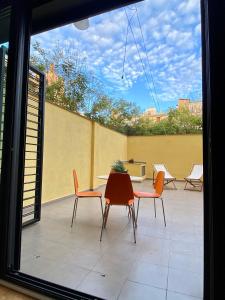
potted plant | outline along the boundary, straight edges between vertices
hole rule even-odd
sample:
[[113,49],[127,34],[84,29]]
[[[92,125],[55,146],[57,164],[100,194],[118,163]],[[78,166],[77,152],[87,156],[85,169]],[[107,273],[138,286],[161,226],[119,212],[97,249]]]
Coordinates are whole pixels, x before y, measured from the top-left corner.
[[127,169],[125,169],[123,162],[119,160],[118,160],[114,162],[111,168],[111,173],[114,172],[127,173]]

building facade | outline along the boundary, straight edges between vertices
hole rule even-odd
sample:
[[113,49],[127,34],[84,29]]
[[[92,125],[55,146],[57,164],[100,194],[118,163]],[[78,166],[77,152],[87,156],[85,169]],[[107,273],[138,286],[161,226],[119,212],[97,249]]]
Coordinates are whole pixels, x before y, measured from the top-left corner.
[[[181,110],[185,108],[186,109],[190,111],[190,113],[197,116],[201,116],[202,114],[202,101],[200,100],[196,101],[192,101],[189,99],[179,99],[177,104],[176,109]],[[167,118],[168,117],[168,113],[158,113],[155,107],[150,107],[143,113],[143,117],[147,118],[155,122],[159,122]]]
[[202,114],[202,101],[200,100],[196,101],[192,101],[189,99],[179,99],[177,109],[180,110],[184,108],[188,109],[191,113],[191,114],[199,116],[203,115]]

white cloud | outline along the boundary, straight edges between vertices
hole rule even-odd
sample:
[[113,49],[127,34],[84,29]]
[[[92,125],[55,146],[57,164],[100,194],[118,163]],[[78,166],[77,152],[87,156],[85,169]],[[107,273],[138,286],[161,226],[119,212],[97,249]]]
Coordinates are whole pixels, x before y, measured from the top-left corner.
[[188,0],[187,2],[187,0],[183,2],[179,5],[178,10],[183,12],[186,13],[197,12],[195,11],[199,10],[200,6],[200,0]]
[[[138,44],[136,45],[131,31],[128,32],[125,62],[123,74],[123,66],[127,25],[127,20],[124,9],[110,12],[90,19],[90,27],[85,31],[79,31],[72,24],[34,37],[33,39],[40,41],[42,45],[47,48],[52,48],[57,40],[60,41],[62,49],[65,45],[69,47],[71,46],[81,53],[86,59],[88,68],[93,72],[95,72],[109,83],[116,90],[125,91],[135,86],[137,82],[146,82],[144,68],[147,73],[150,83],[153,76],[158,95],[158,98],[162,101],[173,101],[178,98],[194,94],[201,94],[200,32],[200,23],[199,0],[189,0],[181,2],[178,0],[164,1],[166,0],[147,0],[137,4],[139,18],[142,25],[142,31],[141,33],[136,15],[132,17],[132,22],[133,33]],[[134,14],[135,10],[127,9],[129,18]],[[144,34],[145,45],[142,40],[142,32]],[[147,49],[147,57],[145,51],[145,46]],[[120,78],[124,74],[124,80]]]
[[196,25],[195,30],[195,34],[200,35],[201,33],[201,24],[197,24],[199,25]]

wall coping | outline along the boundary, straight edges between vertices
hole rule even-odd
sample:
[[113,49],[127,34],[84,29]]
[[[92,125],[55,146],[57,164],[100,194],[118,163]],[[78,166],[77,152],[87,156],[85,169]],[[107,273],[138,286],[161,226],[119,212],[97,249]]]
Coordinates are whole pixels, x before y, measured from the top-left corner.
[[128,137],[128,135],[121,133],[105,126],[95,121],[90,119],[87,117],[82,115],[77,112],[73,111],[71,111],[68,109],[60,106],[54,103],[50,103],[52,102],[46,100],[45,102],[51,105],[67,112],[75,115],[88,121],[88,122],[96,124],[101,127],[114,132],[126,137]]
[[56,104],[46,100],[45,102],[51,105],[67,112],[75,115],[88,121],[88,122],[96,124],[101,127],[114,132],[121,135],[126,137],[128,138],[141,137],[145,138],[146,137],[164,137],[181,136],[200,136],[204,135],[202,133],[190,134],[177,134],[163,135],[157,134],[159,135],[130,135],[124,134],[122,133],[107,127],[93,120],[92,120],[87,117],[82,115],[77,112],[73,111],[71,111],[68,109],[60,106]]

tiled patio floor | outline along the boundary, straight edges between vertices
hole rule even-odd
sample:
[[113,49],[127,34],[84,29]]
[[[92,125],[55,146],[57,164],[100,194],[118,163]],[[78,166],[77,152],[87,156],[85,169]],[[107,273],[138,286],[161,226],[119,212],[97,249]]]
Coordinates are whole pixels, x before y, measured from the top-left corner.
[[[167,228],[164,227],[161,202],[157,200],[157,219],[154,218],[154,208],[152,200],[142,200],[139,213],[139,221],[137,231],[137,243],[133,244],[133,237],[132,224],[128,222],[126,209],[122,207],[111,207],[108,223],[101,244],[99,240],[101,221],[100,203],[98,199],[83,199],[79,200],[76,220],[71,231],[70,225],[73,206],[73,197],[42,206],[42,218],[39,223],[24,228],[22,239],[22,255],[21,270],[26,273],[88,293],[107,299],[152,300],[186,300],[203,299],[203,193],[183,190],[184,183],[177,183],[178,190],[166,189],[164,193],[165,210],[167,221]],[[148,190],[152,187],[151,181],[147,180],[142,183],[134,183],[134,190]],[[104,192],[104,187],[100,188]]]

